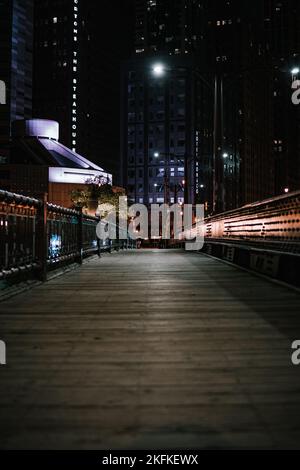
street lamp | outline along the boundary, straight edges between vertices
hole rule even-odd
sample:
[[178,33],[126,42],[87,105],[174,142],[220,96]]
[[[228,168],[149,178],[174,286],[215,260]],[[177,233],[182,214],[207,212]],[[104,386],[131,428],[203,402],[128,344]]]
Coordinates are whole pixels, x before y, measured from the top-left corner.
[[294,76],[299,74],[300,70],[300,69],[299,67],[295,67],[291,70],[291,74]]
[[224,157],[222,158],[228,158],[228,156],[229,156],[227,152],[224,152],[222,156]]
[[164,64],[158,63],[154,65],[152,69],[153,70],[153,74],[157,76],[161,76],[164,75],[165,71],[165,69],[163,65]]
[[154,157],[157,158],[159,157],[159,152],[154,152]]

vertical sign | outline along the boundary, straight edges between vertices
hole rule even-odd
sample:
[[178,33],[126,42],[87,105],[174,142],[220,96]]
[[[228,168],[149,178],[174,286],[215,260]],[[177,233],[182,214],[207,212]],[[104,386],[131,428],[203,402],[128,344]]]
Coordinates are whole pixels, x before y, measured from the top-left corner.
[[72,63],[72,150],[76,152],[77,140],[77,131],[78,133],[77,124],[77,108],[78,86],[78,27],[79,23],[78,18],[78,8],[79,0],[73,0],[73,23],[72,27],[73,31],[73,40]]
[[199,160],[198,162],[199,154],[199,131],[196,131],[196,135],[195,150],[196,163],[195,174],[195,181],[196,191],[195,191],[198,196],[199,192]]

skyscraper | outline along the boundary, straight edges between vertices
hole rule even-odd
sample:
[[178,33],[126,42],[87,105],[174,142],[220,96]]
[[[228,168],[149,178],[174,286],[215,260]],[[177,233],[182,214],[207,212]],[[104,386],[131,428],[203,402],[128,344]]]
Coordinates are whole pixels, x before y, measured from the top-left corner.
[[[149,204],[167,202],[206,202],[206,206],[211,206],[212,146],[212,134],[213,88],[207,77],[202,72],[201,65],[195,53],[198,39],[196,33],[200,10],[199,2],[182,0],[170,1],[145,1],[137,0],[136,5],[136,29],[135,56],[124,64],[122,72],[122,130],[121,149],[123,168],[123,184],[127,187],[129,197],[132,201]],[[205,174],[209,174],[205,185],[203,181]]]
[[216,174],[216,210],[227,210],[246,203],[274,195],[274,167],[272,157],[272,73],[270,53],[266,42],[264,26],[264,6],[262,1],[218,0],[202,0],[202,6],[201,41],[199,49],[201,60],[215,74],[215,118],[216,116],[214,159]]
[[78,146],[77,123],[77,116],[79,93],[78,73],[80,65],[78,53],[81,32],[79,14],[80,5],[79,0],[61,0],[53,4],[49,1],[35,1],[34,42],[34,117],[56,119],[60,125],[60,141],[70,148],[77,150]]
[[[59,0],[54,3],[43,0],[37,0],[35,4],[34,114],[39,117],[54,119],[59,122],[61,131],[60,140],[67,146],[108,169],[116,176],[119,166],[119,80],[120,60],[129,55],[130,41],[130,16],[131,0],[125,3],[120,0],[113,2],[106,0],[99,2],[88,0]],[[114,24],[114,31],[109,29],[110,24]]]
[[[158,57],[150,57],[129,61],[124,65],[122,78],[124,94],[122,122],[123,134],[121,143],[124,164],[123,171],[124,183],[128,190],[130,199],[140,203],[182,202],[186,199],[192,203],[197,199],[205,200],[205,190],[199,164],[201,158],[209,159],[211,152],[210,143],[212,139],[211,133],[212,111],[211,103],[212,91],[200,72],[192,57],[182,56],[162,56]],[[163,74],[158,73],[161,66]]]
[[32,52],[33,30],[33,0],[0,0],[0,79],[5,83],[6,93],[6,103],[0,105],[0,138],[1,156],[5,158],[6,154],[3,146],[10,136],[11,122],[16,119],[31,118],[32,108]]
[[[185,146],[180,150],[193,162],[188,169],[192,174],[185,175],[193,201],[198,200],[195,189],[200,184],[200,200],[206,203],[208,213],[228,210],[243,204],[274,195],[274,163],[272,142],[273,130],[272,60],[266,33],[264,3],[258,0],[252,2],[236,0],[210,0],[188,1],[136,0],[136,32],[135,61],[128,64],[123,75],[123,176],[134,200],[154,199],[151,189],[151,160],[152,130],[151,100],[155,102],[156,98],[152,96],[152,82],[154,78],[149,71],[154,62],[166,64],[164,76],[159,77],[172,97],[172,79],[177,86],[179,77],[174,76],[174,63],[179,70],[181,65],[190,60],[191,67],[186,75],[187,85],[192,76],[202,77],[202,85],[207,85],[203,96],[200,86],[185,89],[185,97],[190,97],[185,104]],[[160,98],[165,115],[161,114],[161,122],[169,137],[172,132],[167,119],[170,106],[165,107],[166,94]],[[161,155],[173,153],[169,138],[164,133],[160,151],[154,152]],[[137,88],[145,90],[145,84],[150,89],[142,96],[137,93]],[[143,135],[144,145],[135,138],[136,134]],[[155,187],[163,191],[159,181],[155,181]],[[188,120],[187,116],[197,116],[197,120]],[[139,82],[135,79],[139,75]]]
[[295,70],[300,69],[300,32],[299,28],[300,6],[298,0],[286,0],[282,1],[270,0],[264,0],[264,11],[266,40],[271,52],[273,73],[272,79],[273,103],[273,126],[274,130],[273,137],[273,156],[275,164],[275,194],[281,194],[286,191],[291,191],[300,188],[300,107],[293,104],[291,100],[291,84],[293,80],[300,78],[300,74],[295,74]]
[[182,54],[196,51],[199,47],[201,39],[199,35],[200,26],[202,21],[202,2],[198,0],[136,0],[135,47],[136,54],[149,55],[157,52],[169,54]]
[[[299,27],[300,5],[297,0],[266,0],[262,1],[218,0],[201,1],[203,15],[200,51],[203,63],[213,69],[221,82],[223,95],[222,108],[217,114],[222,116],[221,132],[217,135],[219,152],[230,156],[225,158],[224,166],[220,171],[224,205],[225,209],[277,194],[281,194],[285,191],[298,189],[300,184],[300,107],[294,106],[291,101],[291,84],[293,79],[299,78],[299,74],[293,77],[291,71],[300,67],[300,38]],[[230,157],[237,164],[231,167]]]

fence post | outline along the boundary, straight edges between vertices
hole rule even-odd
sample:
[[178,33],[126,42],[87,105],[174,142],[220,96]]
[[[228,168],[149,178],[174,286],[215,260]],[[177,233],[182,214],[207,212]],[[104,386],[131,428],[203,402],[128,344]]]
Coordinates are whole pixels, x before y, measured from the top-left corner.
[[38,278],[44,283],[47,279],[47,270],[48,248],[48,244],[47,221],[47,193],[44,193],[42,203],[38,209],[37,214],[37,223],[35,239],[37,257],[40,264],[40,270],[39,268]]
[[98,237],[97,239],[97,253],[99,258],[101,258],[101,241]]
[[78,253],[79,253],[77,262],[80,264],[82,264],[83,260],[83,220],[82,207],[80,207],[77,209],[79,213],[78,218]]

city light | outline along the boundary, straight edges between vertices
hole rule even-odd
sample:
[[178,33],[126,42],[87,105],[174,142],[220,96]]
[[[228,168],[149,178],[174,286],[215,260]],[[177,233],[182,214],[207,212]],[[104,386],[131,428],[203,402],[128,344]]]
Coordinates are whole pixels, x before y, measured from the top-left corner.
[[155,158],[158,158],[159,156],[159,152],[155,152],[154,155]]
[[291,70],[291,74],[294,75],[295,75],[299,74],[300,70],[300,68],[299,67],[295,67]]
[[228,158],[229,154],[228,156],[228,153],[224,152],[222,156],[224,157],[222,158]]
[[165,72],[164,66],[161,64],[155,64],[153,67],[153,71],[154,75],[158,76],[162,76]]
[[289,188],[286,187],[284,190],[285,193],[288,193],[289,192]]

